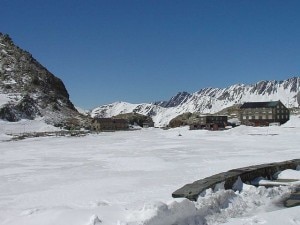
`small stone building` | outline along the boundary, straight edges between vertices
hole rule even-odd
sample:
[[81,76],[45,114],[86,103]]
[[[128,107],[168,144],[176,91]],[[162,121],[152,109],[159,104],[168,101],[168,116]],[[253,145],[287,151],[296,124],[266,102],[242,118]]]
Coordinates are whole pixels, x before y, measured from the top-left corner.
[[143,128],[145,128],[154,127],[154,123],[151,119],[151,122],[150,120],[148,121],[144,121],[143,124]]
[[208,115],[203,115],[205,116],[200,116],[191,124],[190,125],[190,130],[202,129],[215,130],[224,129],[227,125],[228,121],[228,117],[226,116]]
[[269,126],[270,123],[278,123],[282,124],[288,121],[290,117],[290,111],[283,105],[281,101],[272,101],[268,102],[248,102],[243,104],[240,108],[240,118],[241,124],[253,126]]
[[128,121],[124,119],[120,119],[104,118],[94,118],[91,123],[91,131],[98,131],[96,132],[103,131],[111,131],[122,130],[126,130],[129,128]]

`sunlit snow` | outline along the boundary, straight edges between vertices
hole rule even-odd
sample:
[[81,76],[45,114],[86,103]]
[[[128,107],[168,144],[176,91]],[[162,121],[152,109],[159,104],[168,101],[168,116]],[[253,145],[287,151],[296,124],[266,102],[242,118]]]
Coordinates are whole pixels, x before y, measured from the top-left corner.
[[[281,202],[294,188],[289,186],[268,189],[264,187],[257,188],[244,184],[242,192],[234,192],[230,190],[208,191],[194,203],[184,199],[172,199],[171,193],[185,184],[205,177],[232,169],[246,166],[300,158],[299,144],[300,136],[300,118],[294,116],[288,123],[280,127],[248,127],[242,126],[226,131],[208,131],[200,130],[190,131],[187,127],[165,130],[155,128],[132,131],[108,132],[78,137],[53,137],[31,138],[20,141],[8,141],[10,136],[6,135],[6,131],[39,130],[56,129],[40,121],[33,122],[24,120],[17,123],[8,123],[1,120],[0,127],[0,225],[7,225],[98,225],[102,224],[107,225],[117,224],[122,225],[157,225],[162,224],[167,225],[178,224],[183,225],[225,224],[300,224],[299,207],[283,209]],[[287,170],[277,176],[299,178],[299,171]]]

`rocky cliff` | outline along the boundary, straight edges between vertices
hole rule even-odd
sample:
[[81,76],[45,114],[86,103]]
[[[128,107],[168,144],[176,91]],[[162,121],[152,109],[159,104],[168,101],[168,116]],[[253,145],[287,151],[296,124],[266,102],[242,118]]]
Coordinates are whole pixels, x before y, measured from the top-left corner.
[[23,50],[14,44],[11,38],[7,35],[0,33],[0,119],[11,121],[17,121],[21,119],[33,119],[37,117],[44,117],[47,123],[58,124],[63,123],[70,118],[75,117],[79,115],[73,104],[69,99],[69,95],[62,81],[51,73],[34,58],[31,54]]

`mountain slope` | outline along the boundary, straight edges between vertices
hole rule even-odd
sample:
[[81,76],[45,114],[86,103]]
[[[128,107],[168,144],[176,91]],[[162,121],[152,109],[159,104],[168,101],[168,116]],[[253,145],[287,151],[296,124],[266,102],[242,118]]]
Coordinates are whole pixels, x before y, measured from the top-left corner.
[[251,85],[237,84],[223,89],[217,88],[205,88],[192,94],[182,91],[168,101],[159,102],[152,104],[145,103],[141,104],[133,104],[122,102],[118,102],[98,107],[92,110],[92,117],[111,117],[123,113],[136,112],[145,115],[151,116],[156,126],[164,126],[168,124],[171,119],[179,115],[187,112],[212,113],[218,112],[225,108],[245,102],[254,101],[270,101],[281,100],[288,108],[298,107],[300,103],[300,96],[299,92],[300,86],[300,77],[293,77],[283,81],[261,81]]
[[31,56],[32,55],[16,46],[8,35],[0,34],[0,119],[11,121],[17,121],[24,118],[27,119],[33,119],[40,116],[44,117],[47,122],[54,124],[60,124],[68,118],[79,115],[77,111],[72,103],[69,99],[69,95],[62,81],[51,73]]

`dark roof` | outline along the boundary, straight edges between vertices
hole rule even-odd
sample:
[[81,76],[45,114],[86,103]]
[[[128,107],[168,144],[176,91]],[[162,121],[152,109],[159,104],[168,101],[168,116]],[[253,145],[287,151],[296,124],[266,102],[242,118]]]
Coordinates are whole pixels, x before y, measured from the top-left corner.
[[93,121],[96,121],[100,123],[103,122],[101,123],[105,122],[109,122],[114,123],[112,122],[117,123],[126,123],[127,121],[126,119],[122,119],[108,118],[94,118]]
[[112,119],[110,118],[94,118],[93,121],[102,122],[112,122]]
[[276,107],[279,103],[281,101],[272,101],[268,102],[247,102],[243,104],[240,108],[272,108]]

